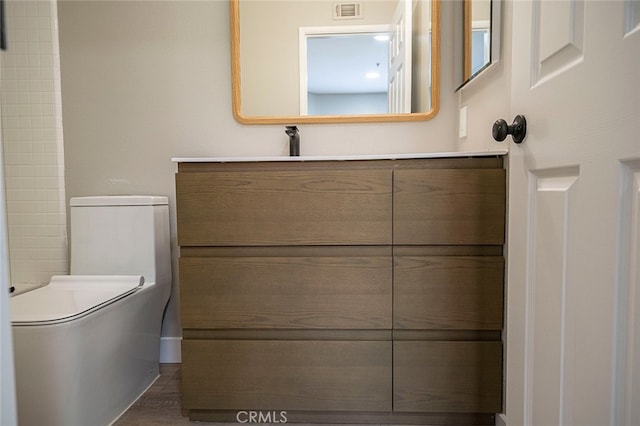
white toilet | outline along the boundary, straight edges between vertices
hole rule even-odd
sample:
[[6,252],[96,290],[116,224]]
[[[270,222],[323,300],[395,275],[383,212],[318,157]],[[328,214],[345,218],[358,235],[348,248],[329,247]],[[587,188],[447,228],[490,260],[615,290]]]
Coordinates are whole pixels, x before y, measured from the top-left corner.
[[112,424],[159,376],[159,349],[162,318],[171,290],[171,265],[168,202],[166,197],[147,196],[72,197],[70,205],[71,243],[71,276],[53,276],[48,285],[11,298],[11,310],[14,345],[19,425],[24,426],[98,426]]

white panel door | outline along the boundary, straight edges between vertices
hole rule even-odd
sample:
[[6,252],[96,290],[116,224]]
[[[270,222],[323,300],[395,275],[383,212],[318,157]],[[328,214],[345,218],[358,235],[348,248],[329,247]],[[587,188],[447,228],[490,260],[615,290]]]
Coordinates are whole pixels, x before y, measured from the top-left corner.
[[640,425],[640,179],[640,2],[582,0],[544,1],[517,0],[513,2],[512,69],[511,118],[517,114],[526,115],[529,135],[521,145],[511,144],[509,158],[509,214],[505,414],[503,419],[508,425],[567,426]]
[[388,95],[388,113],[411,113],[411,89],[412,83],[411,79],[412,31],[412,0],[399,0],[391,25],[392,30],[389,45]]

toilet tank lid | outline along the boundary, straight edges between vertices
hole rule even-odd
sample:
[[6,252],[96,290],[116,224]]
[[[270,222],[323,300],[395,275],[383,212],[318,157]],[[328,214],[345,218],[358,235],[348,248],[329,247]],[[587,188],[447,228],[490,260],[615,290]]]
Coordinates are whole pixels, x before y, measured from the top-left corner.
[[70,207],[76,207],[83,206],[87,207],[94,206],[134,206],[157,205],[168,205],[168,198],[164,196],[128,195],[120,195],[118,196],[96,196],[74,197],[70,199]]

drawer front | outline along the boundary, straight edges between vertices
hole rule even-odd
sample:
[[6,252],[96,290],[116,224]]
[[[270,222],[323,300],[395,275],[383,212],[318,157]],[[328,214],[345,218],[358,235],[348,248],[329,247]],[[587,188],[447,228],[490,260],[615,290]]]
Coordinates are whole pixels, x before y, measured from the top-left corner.
[[178,173],[176,177],[177,199],[178,241],[180,246],[341,245],[391,245],[392,170],[313,170],[308,171],[215,172],[200,172]]
[[184,328],[235,329],[251,328],[256,329],[391,329],[392,291],[392,261],[390,256],[372,257],[180,257],[180,280],[182,324]]
[[502,257],[493,256],[475,257],[435,256],[396,256],[394,260],[394,300],[393,321],[395,329],[456,330],[501,330],[503,322],[503,303],[504,261]]
[[305,341],[267,341],[195,340],[185,339],[183,343],[182,374],[183,392],[183,409],[254,410],[391,411],[391,342]]
[[393,234],[394,244],[403,245],[467,245],[484,244],[504,244],[506,185],[505,169],[424,169],[422,170],[396,170],[394,177],[394,215]]
[[397,341],[393,343],[394,349],[393,361],[394,367],[394,410],[401,412],[493,413],[502,412],[502,346],[500,342],[439,341],[416,342],[412,341]]

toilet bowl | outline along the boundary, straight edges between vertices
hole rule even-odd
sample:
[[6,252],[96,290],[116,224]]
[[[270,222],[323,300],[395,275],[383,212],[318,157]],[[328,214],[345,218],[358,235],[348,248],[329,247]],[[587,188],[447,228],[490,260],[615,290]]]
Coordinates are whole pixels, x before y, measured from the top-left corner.
[[162,317],[170,294],[171,281],[168,202],[166,197],[143,196],[73,197],[70,202],[71,246],[71,276],[53,276],[47,285],[11,298],[11,309],[19,425],[107,425],[115,421],[159,376],[159,352]]

